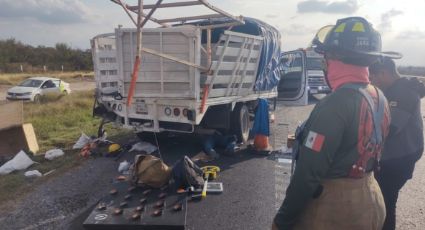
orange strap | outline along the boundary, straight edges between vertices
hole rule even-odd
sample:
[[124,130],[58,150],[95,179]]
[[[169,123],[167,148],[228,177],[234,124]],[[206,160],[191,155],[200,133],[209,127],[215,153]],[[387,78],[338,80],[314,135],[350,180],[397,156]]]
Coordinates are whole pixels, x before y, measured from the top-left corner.
[[136,56],[133,70],[132,75],[131,83],[130,86],[127,99],[127,106],[128,108],[131,104],[134,93],[136,82],[137,81],[140,64],[140,57],[138,56]]
[[208,97],[209,91],[209,84],[206,84],[204,87],[203,95],[200,109],[200,113],[203,113],[205,108],[206,101]]

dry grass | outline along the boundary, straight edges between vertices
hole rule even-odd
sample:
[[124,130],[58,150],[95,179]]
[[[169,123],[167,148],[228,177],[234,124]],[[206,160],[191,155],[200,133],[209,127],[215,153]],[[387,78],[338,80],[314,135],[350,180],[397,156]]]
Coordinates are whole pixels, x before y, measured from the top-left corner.
[[[96,135],[100,120],[92,117],[93,95],[93,91],[82,91],[66,96],[47,101],[41,104],[24,103],[24,118],[25,122],[33,124],[40,148],[41,153],[53,148],[59,148],[65,150],[65,155],[52,161],[45,160],[43,156],[33,156],[29,154],[33,160],[40,163],[32,166],[27,170],[38,170],[43,174],[55,169],[55,172],[50,176],[39,178],[34,181],[26,179],[23,174],[25,171],[15,172],[5,176],[0,176],[0,204],[19,197],[27,193],[35,186],[76,166],[81,165],[85,160],[78,156],[78,150],[72,150],[72,146],[84,131],[87,135]],[[113,128],[109,125],[105,127],[112,140],[128,135],[128,131]]]
[[61,79],[67,82],[75,82],[83,80],[94,80],[94,76],[93,72],[50,72],[48,73],[40,73],[34,74],[24,73],[20,73],[0,74],[0,84],[7,85],[16,85],[25,79],[30,78],[28,77],[42,76],[53,77]]

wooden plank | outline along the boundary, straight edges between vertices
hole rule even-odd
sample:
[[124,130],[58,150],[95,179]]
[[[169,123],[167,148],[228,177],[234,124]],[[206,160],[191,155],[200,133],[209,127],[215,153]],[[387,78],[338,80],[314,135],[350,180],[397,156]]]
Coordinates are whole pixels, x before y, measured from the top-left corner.
[[224,35],[231,35],[232,38],[251,38],[255,40],[255,44],[256,44],[262,41],[264,38],[260,36],[258,36],[242,33],[232,31],[228,30],[226,30],[225,32],[224,30]]
[[157,9],[159,7],[163,0],[158,0],[157,2],[150,11],[144,18],[144,19],[141,24],[141,25],[139,26],[143,28],[145,24],[146,24],[149,19],[150,21],[150,19],[153,14]]
[[[190,81],[188,72],[186,71],[171,71],[173,72],[164,71],[163,74],[164,81],[168,81],[170,82],[174,81],[179,82],[188,82]],[[152,82],[156,80],[158,82],[159,82],[161,73],[158,69],[157,71],[145,71],[140,73],[140,79],[144,81],[148,81]],[[125,77],[124,80],[126,81],[131,71],[128,70],[124,72]]]
[[[184,71],[188,72],[189,70],[189,66],[182,64],[174,62],[170,62],[172,63],[164,63],[163,66],[163,71],[169,72],[176,71],[180,71],[178,72]],[[146,71],[150,72],[157,71],[161,69],[161,63],[157,62],[159,63],[143,63],[140,67],[139,72],[144,72]],[[125,62],[124,64],[123,62],[123,67],[124,71],[127,71],[132,69],[131,65],[133,65],[129,62]]]
[[245,24],[245,23],[242,16],[236,17],[216,7],[215,7],[209,3],[205,0],[197,0],[199,1],[208,8],[222,15],[232,19],[240,23],[241,24]]
[[[218,75],[215,80],[214,83],[215,84],[227,84],[231,82],[232,75]],[[256,76],[252,75],[247,75],[245,79],[242,78],[244,77],[240,75],[236,75],[238,76],[235,76],[235,81],[234,81],[236,84],[241,82],[240,81],[243,79],[243,82],[241,83],[250,83],[256,79]]]
[[[228,70],[233,70],[234,68],[237,63],[235,62],[225,62],[213,61],[212,64],[211,68],[213,71]],[[256,64],[258,63],[247,63],[247,71],[252,70],[256,70],[258,65]]]
[[[164,44],[163,47],[163,53],[161,53],[166,55],[175,54],[188,54],[188,46],[186,43],[185,45],[181,44],[176,44],[170,45]],[[149,44],[143,45],[144,52],[151,54],[154,52],[159,53],[160,48],[160,44],[158,43],[157,45]],[[134,47],[128,46],[130,45],[126,45],[125,44],[123,52],[125,56],[129,54],[131,50],[135,51]],[[149,52],[146,51],[149,50]]]
[[[163,32],[160,31],[156,32],[143,32],[143,45],[145,46],[148,44],[154,44],[159,45],[160,43],[160,33],[164,34],[163,35],[163,44],[186,44],[186,46],[189,41],[189,38],[182,33],[178,32]],[[130,40],[133,39],[134,44],[136,40],[135,36],[130,37],[130,33],[128,32],[124,32],[122,39],[123,40],[123,44],[127,45],[130,44]]]
[[183,21],[183,22],[195,20],[211,19],[218,18],[223,18],[223,15],[219,14],[209,14],[205,15],[195,16],[188,17],[184,17],[172,18],[157,20],[161,23],[178,22]]
[[39,147],[36,136],[34,130],[34,129],[31,123],[27,123],[22,125],[23,133],[24,133],[27,144],[27,148],[35,155],[41,155],[36,153],[39,151]]
[[0,101],[0,130],[7,129],[11,127],[23,125],[23,102],[21,101],[10,102]]
[[[164,3],[159,5],[158,8],[164,8],[177,7],[192,6],[197,5],[201,5],[202,3],[198,1],[188,1],[186,2],[182,2],[168,3]],[[144,9],[151,9],[155,7],[155,4],[146,4],[145,6],[144,4]],[[136,6],[128,6],[128,9],[132,10],[136,10],[139,8]]]
[[[226,97],[225,93],[226,95],[227,88],[224,88],[220,89],[212,89],[209,93],[209,98],[224,97]],[[252,92],[252,89],[248,88],[242,88],[241,92],[240,90],[240,95],[245,95],[250,92]],[[232,92],[232,94],[227,96],[235,96],[237,95],[236,92]]]
[[[229,47],[228,46],[225,50],[223,46],[218,46],[216,50],[216,55],[221,55],[222,52],[225,51],[225,56],[238,56],[239,52],[241,48]],[[258,50],[253,50],[252,53],[251,59],[259,57],[260,53]],[[250,49],[245,49],[247,48],[243,49],[242,54],[243,57],[247,57],[250,51]]]

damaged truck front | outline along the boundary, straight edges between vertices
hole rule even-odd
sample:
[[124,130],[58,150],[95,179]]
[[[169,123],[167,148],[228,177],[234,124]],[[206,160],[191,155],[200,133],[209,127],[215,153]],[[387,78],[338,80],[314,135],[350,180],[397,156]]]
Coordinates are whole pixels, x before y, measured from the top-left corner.
[[237,17],[226,16],[205,20],[197,20],[167,27],[157,28],[143,28],[141,38],[142,52],[137,81],[134,82],[135,91],[130,104],[127,103],[132,80],[133,65],[137,51],[137,29],[117,28],[114,33],[98,35],[91,40],[96,84],[96,102],[94,114],[123,127],[132,129],[136,132],[159,132],[166,131],[191,133],[200,128],[223,130],[237,135],[241,142],[248,139],[252,115],[258,98],[272,99],[277,97],[276,87],[280,77],[280,33],[273,27],[256,19]]

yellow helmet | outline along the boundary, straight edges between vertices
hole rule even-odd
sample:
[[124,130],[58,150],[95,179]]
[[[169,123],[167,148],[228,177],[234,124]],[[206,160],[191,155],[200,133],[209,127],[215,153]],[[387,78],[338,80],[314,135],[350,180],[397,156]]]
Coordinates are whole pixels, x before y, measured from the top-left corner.
[[121,146],[119,144],[113,143],[114,144],[110,144],[108,148],[108,152],[109,154],[113,154],[119,152],[121,150]]

